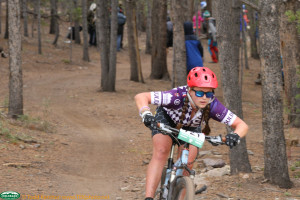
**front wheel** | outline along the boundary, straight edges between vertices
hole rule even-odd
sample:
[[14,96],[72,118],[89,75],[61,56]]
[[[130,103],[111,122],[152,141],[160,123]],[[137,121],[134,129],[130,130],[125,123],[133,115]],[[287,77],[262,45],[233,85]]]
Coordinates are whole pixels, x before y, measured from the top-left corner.
[[189,177],[180,177],[176,182],[173,189],[172,190],[172,195],[171,200],[194,200],[195,198],[194,184],[191,178]]

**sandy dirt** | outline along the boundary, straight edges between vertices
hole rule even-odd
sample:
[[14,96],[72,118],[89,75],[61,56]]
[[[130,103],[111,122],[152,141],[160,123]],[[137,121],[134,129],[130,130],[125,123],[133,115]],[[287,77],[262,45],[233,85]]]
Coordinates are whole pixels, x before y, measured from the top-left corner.
[[[124,40],[124,48],[117,56],[117,69],[116,92],[112,93],[104,92],[99,92],[101,72],[100,61],[100,55],[96,48],[90,47],[89,51],[91,62],[82,62],[82,45],[73,45],[72,63],[69,63],[69,45],[60,40],[58,47],[54,48],[51,44],[54,36],[46,34],[48,28],[44,28],[42,55],[38,55],[37,42],[35,38],[24,38],[22,56],[23,79],[24,85],[24,113],[29,119],[14,121],[4,117],[7,112],[8,93],[9,59],[0,58],[0,91],[1,113],[0,158],[0,192],[7,191],[15,191],[20,193],[23,199],[52,199],[57,195],[61,199],[65,196],[79,199],[90,198],[96,196],[104,198],[129,200],[144,199],[145,174],[151,155],[152,148],[150,132],[141,122],[133,99],[136,94],[143,91],[166,90],[171,89],[171,81],[153,80],[149,79],[151,67],[151,56],[144,53],[145,36],[141,35],[140,43],[143,74],[146,84],[129,81],[130,73],[130,67],[127,42]],[[296,161],[300,162],[300,145],[288,148],[289,156],[290,177],[295,186],[291,189],[281,189],[264,181],[263,172],[264,162],[262,132],[261,86],[253,84],[260,68],[259,61],[249,58],[250,69],[244,71],[243,95],[243,106],[244,118],[250,128],[247,138],[247,148],[252,151],[254,155],[249,155],[253,173],[219,177],[210,177],[205,180],[208,186],[207,192],[197,196],[198,199],[300,199],[300,169],[295,166]],[[206,48],[207,40],[203,39],[202,42],[205,47],[205,65],[215,71],[220,81],[220,70],[218,64],[211,64],[209,54]],[[224,146],[215,148],[206,143],[202,150],[205,151],[214,149],[221,153],[221,157],[228,164],[228,148]],[[287,140],[299,139],[299,130],[286,127],[285,132]],[[211,120],[212,134],[225,134],[224,126]],[[168,54],[168,61],[169,73],[172,74],[172,49]],[[0,43],[7,52],[7,42],[1,34]],[[204,167],[200,158],[194,167],[199,171]],[[217,91],[217,97],[223,102],[221,86]],[[13,166],[6,165],[13,162]],[[156,108],[151,105],[152,111]]]

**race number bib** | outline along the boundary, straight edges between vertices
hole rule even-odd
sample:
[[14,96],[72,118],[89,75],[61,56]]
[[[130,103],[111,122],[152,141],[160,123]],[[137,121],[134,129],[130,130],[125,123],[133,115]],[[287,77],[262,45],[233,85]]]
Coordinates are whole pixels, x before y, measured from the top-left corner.
[[204,133],[198,133],[185,130],[182,129],[181,128],[178,136],[178,140],[179,139],[195,146],[199,148],[202,148],[203,145],[205,140],[205,136]]

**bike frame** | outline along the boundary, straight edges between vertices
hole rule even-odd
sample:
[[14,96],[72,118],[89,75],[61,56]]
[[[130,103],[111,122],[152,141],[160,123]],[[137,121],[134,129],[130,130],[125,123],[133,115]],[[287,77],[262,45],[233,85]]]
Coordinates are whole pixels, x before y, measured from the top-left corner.
[[168,164],[166,172],[166,175],[163,188],[163,194],[164,198],[166,198],[168,194],[168,190],[171,188],[167,188],[170,180],[170,185],[175,182],[173,181],[178,178],[183,176],[183,171],[184,169],[188,171],[190,175],[190,177],[193,181],[195,175],[195,171],[194,170],[190,170],[187,166],[188,162],[189,150],[189,145],[188,143],[184,144],[184,147],[179,158],[178,159],[174,164],[173,160],[174,152],[176,144],[177,143],[173,143],[172,146],[168,160]]

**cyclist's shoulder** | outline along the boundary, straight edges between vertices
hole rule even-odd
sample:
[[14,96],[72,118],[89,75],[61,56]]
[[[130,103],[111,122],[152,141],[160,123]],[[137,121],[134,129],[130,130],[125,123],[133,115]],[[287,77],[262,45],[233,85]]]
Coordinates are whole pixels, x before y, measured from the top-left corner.
[[210,111],[211,113],[222,112],[225,110],[228,110],[217,98],[216,96],[213,101],[211,103],[210,107]]

